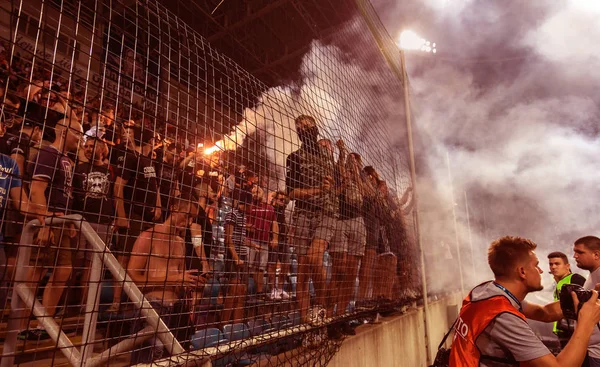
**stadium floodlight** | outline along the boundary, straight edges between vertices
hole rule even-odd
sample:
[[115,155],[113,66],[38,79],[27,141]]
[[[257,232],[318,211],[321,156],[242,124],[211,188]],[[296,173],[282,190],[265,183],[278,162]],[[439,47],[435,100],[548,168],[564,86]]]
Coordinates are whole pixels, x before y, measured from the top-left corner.
[[423,38],[418,35],[413,31],[409,30],[404,30],[400,35],[398,42],[398,46],[403,50],[417,50],[425,52],[434,54],[437,52],[436,48],[436,44]]

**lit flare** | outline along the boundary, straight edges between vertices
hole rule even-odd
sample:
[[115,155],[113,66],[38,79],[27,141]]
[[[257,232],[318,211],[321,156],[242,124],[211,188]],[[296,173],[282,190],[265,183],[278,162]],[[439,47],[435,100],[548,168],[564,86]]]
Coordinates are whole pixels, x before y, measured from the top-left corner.
[[206,155],[210,155],[222,149],[222,145],[223,145],[222,141],[218,141],[215,145],[215,146],[205,149],[204,154]]

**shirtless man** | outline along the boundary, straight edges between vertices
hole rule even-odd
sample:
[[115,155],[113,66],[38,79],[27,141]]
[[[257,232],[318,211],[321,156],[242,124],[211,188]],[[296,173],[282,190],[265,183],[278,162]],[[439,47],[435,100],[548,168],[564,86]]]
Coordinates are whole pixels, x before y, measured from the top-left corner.
[[[135,242],[127,267],[129,275],[169,328],[174,332],[174,336],[181,342],[188,342],[193,330],[189,317],[190,313],[188,305],[178,296],[185,291],[203,286],[206,279],[200,275],[198,269],[190,270],[185,270],[185,242],[179,235],[181,228],[187,226],[190,218],[197,216],[198,212],[197,200],[192,199],[190,195],[185,198],[175,198],[169,216],[164,223],[158,224],[142,233]],[[132,363],[148,363],[162,356],[163,345],[156,337],[153,342],[153,347],[135,351],[132,356]],[[137,332],[144,326],[137,324],[133,332]]]

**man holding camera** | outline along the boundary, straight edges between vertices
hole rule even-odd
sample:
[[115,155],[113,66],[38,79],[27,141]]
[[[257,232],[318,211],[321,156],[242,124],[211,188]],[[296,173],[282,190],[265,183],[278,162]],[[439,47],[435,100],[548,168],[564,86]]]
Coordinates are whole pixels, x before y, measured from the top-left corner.
[[[593,236],[587,236],[580,238],[574,242],[574,258],[578,267],[582,269],[590,271],[590,274],[583,286],[586,290],[594,289],[600,282],[600,238]],[[591,338],[588,346],[589,364],[590,367],[600,367],[600,332],[598,328],[594,328],[594,332]]]
[[[525,313],[542,310],[542,306],[536,306],[527,311],[529,305],[522,302],[528,293],[541,290],[541,272],[538,259],[534,251],[537,246],[534,242],[523,238],[506,236],[492,242],[488,250],[488,261],[496,280],[476,286],[465,299],[458,319],[454,327],[455,334],[449,359],[449,367],[482,366],[487,367],[505,364],[529,367],[548,366],[556,366],[579,367],[583,363],[590,336],[600,320],[600,305],[597,292],[593,291],[591,299],[583,305],[579,313],[577,327],[570,341],[558,356],[554,356],[536,336],[526,321]],[[573,301],[577,304],[576,296]]]

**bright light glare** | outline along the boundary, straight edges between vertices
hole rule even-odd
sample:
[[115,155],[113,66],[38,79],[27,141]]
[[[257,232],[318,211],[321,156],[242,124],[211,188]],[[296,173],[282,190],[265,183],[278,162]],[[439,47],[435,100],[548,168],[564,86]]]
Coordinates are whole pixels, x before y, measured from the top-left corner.
[[436,43],[432,43],[432,42],[420,37],[414,31],[406,30],[401,33],[399,40],[399,47],[404,50],[418,50],[429,53],[431,52],[436,53]]
[[204,154],[206,155],[210,155],[218,151],[223,149],[223,141],[221,140],[215,144],[215,146],[205,149]]
[[407,50],[417,50],[421,48],[426,42],[426,40],[420,37],[414,32],[409,30],[406,30],[401,33],[400,38],[400,48]]
[[207,148],[204,152],[205,155],[210,155],[215,152],[219,150],[219,148],[218,146],[214,146],[210,148]]

